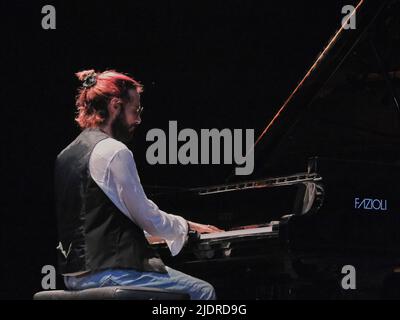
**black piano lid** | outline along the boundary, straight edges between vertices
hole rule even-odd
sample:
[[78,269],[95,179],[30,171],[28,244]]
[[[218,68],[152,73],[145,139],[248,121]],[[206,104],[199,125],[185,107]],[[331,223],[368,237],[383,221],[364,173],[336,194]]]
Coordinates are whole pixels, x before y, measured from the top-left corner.
[[[304,171],[310,157],[318,156],[362,160],[368,160],[393,163],[399,160],[400,140],[399,111],[397,107],[400,77],[400,1],[361,0],[356,9],[356,20],[357,26],[355,30],[345,30],[341,28],[335,33],[310,69],[281,107],[282,111],[267,131],[260,137],[255,147],[255,170],[251,178],[260,178]],[[242,180],[240,176],[231,175],[226,181]],[[385,79],[385,72],[390,75]]]

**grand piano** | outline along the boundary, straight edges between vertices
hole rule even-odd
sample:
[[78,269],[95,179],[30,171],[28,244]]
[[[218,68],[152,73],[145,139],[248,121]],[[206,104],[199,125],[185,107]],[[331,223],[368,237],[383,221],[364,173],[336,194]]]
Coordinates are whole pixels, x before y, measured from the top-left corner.
[[[304,77],[285,101],[260,135],[255,144],[256,170],[251,178],[243,182],[231,174],[223,184],[168,192],[154,190],[152,197],[165,211],[178,212],[189,220],[210,223],[226,230],[218,233],[194,235],[177,257],[171,257],[163,242],[153,243],[168,265],[213,283],[220,299],[294,299],[325,298],[330,299],[379,298],[385,294],[386,283],[396,275],[396,268],[400,266],[400,200],[396,191],[400,178],[400,111],[399,107],[400,53],[400,1],[383,1],[361,0],[356,7],[357,25],[356,30],[346,30],[341,26],[328,42]],[[345,289],[341,283],[346,275],[344,266],[352,266],[356,272],[356,288]]]

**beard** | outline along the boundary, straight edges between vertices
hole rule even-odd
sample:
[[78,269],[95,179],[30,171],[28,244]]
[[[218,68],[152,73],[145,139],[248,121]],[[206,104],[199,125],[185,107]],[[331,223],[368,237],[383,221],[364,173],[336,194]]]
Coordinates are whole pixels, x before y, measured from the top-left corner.
[[114,138],[126,144],[130,142],[131,141],[133,137],[134,131],[136,127],[135,125],[129,126],[126,121],[125,116],[125,114],[122,109],[118,115],[115,119],[111,126],[112,134]]

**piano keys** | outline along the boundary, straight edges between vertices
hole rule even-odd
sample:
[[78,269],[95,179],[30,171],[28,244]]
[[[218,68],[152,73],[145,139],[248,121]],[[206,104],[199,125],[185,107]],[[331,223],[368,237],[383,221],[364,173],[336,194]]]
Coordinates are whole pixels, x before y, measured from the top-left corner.
[[246,240],[249,238],[258,238],[269,237],[275,235],[272,229],[272,225],[270,226],[261,227],[255,228],[244,228],[241,230],[234,230],[222,232],[213,233],[205,234],[200,234],[199,241],[207,241],[210,243],[222,241],[239,241]]
[[[187,245],[196,258],[197,259],[209,259],[217,257],[215,256],[224,257],[231,257],[232,249],[236,250],[238,243],[244,243],[247,245],[253,241],[259,241],[265,239],[277,238],[278,233],[273,228],[272,224],[267,226],[243,227],[239,230],[239,229],[220,232],[199,234],[192,238],[189,238],[189,242]],[[155,247],[167,249],[164,241],[154,240],[149,237],[148,240]]]

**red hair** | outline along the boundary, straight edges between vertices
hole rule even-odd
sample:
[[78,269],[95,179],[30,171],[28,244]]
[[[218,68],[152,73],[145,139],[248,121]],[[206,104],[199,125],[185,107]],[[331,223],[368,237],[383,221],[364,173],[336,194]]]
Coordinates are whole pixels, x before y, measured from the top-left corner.
[[138,82],[129,76],[119,73],[114,70],[109,70],[96,74],[94,70],[84,70],[86,71],[77,72],[76,75],[80,81],[85,81],[88,76],[93,76],[95,80],[93,84],[87,87],[83,86],[80,88],[76,97],[77,116],[75,120],[79,125],[83,129],[92,127],[96,127],[104,123],[108,117],[108,104],[112,98],[117,98],[117,103],[121,103],[129,101],[129,89],[135,89],[139,93],[143,91],[143,86]]

